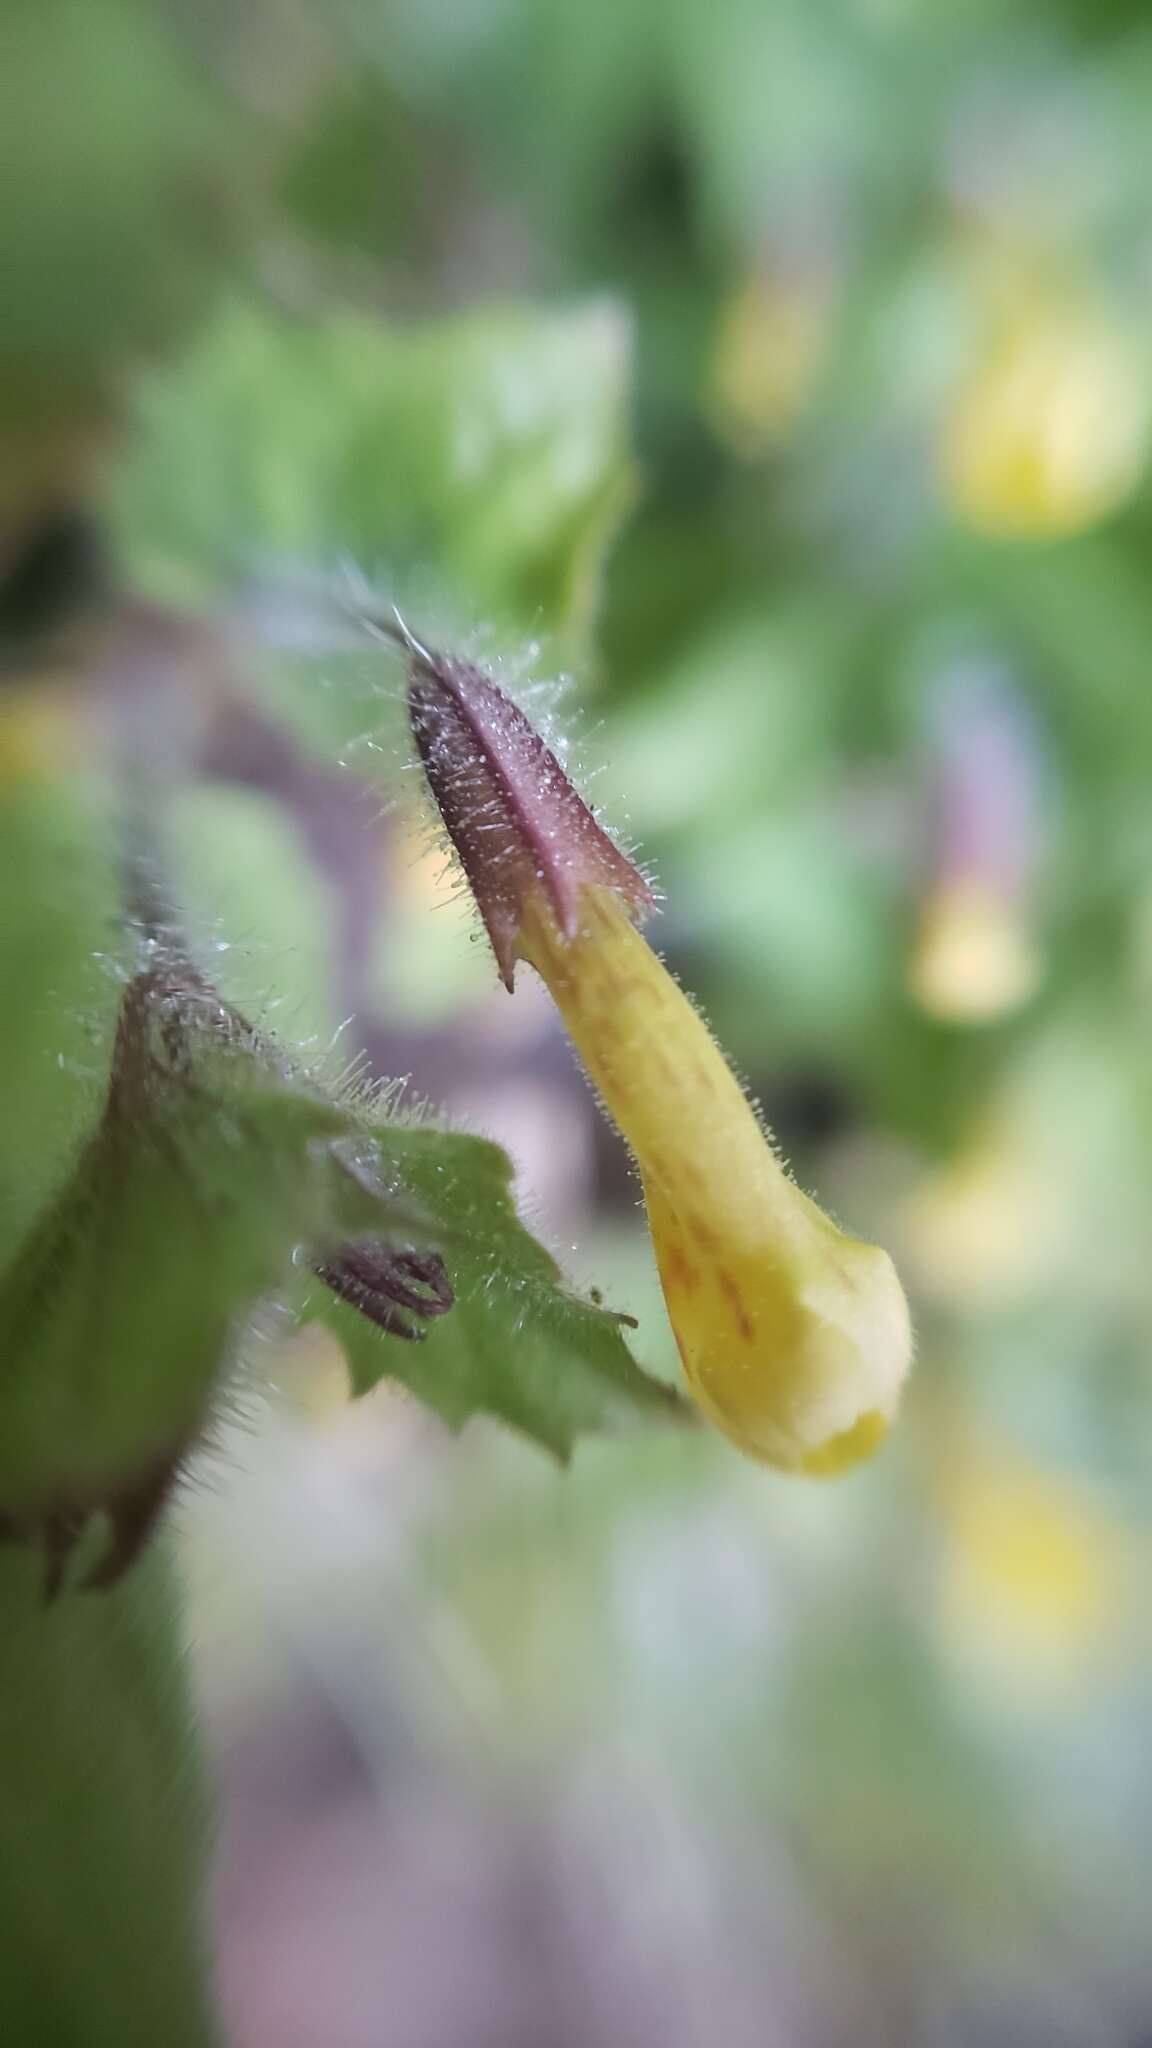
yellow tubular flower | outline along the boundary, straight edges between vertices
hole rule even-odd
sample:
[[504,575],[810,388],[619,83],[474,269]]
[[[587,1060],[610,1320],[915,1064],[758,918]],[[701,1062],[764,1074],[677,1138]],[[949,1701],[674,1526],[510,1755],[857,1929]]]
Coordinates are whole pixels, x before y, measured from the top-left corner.
[[908,977],[910,992],[928,1014],[947,1022],[977,1024],[996,1020],[1020,1008],[1034,992],[1041,976],[1041,958],[1025,929],[1018,905],[976,880],[940,884],[926,902]]
[[700,1016],[632,922],[618,896],[595,885],[583,890],[576,935],[565,939],[538,894],[527,907],[519,949],[546,981],[603,1103],[636,1157],[667,1306],[690,1388],[702,1408],[745,1452],[778,1465],[811,1473],[835,1471],[870,1453],[884,1436],[910,1359],[910,1329],[904,1296],[887,1253],[845,1236],[788,1177],[739,1085]]
[[1006,1672],[1014,1686],[1061,1691],[1097,1684],[1123,1640],[1119,1629],[1131,1598],[1129,1579],[1135,1561],[1123,1522],[1068,1474],[1035,1463],[958,1411],[941,1416],[932,1475],[944,1542],[938,1591],[938,1618],[949,1646],[969,1664]]
[[1047,302],[1040,293],[1001,318],[952,402],[943,426],[940,452],[945,490],[956,513],[976,530],[995,536],[1058,537],[1081,532],[1118,508],[1136,489],[1148,455],[1149,409],[1146,368],[1138,343],[1102,306]]
[[706,392],[707,410],[717,432],[738,456],[761,457],[782,441],[802,413],[817,372],[828,329],[828,289],[820,277],[775,278],[767,275],[753,278],[734,294],[723,310]]
[[0,794],[34,785],[47,785],[59,780],[65,766],[73,765],[78,751],[75,714],[70,715],[68,701],[59,687],[38,681],[28,688],[6,683],[0,701]]
[[791,1180],[702,1019],[635,926],[634,917],[652,905],[644,879],[597,824],[542,739],[494,683],[468,664],[445,660],[412,643],[411,719],[428,782],[487,926],[507,986],[518,958],[527,960],[547,983],[605,1108],[629,1144],[639,1168],[662,1285],[690,1389],[703,1411],[748,1455],[806,1474],[834,1472],[873,1452],[886,1431],[910,1363],[911,1333],[904,1295],[886,1252],[846,1236]]

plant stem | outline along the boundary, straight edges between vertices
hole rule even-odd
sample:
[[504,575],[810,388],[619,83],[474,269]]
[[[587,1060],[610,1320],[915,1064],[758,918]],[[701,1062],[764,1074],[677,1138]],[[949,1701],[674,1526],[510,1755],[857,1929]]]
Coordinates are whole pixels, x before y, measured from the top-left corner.
[[5,2040],[31,2048],[212,2048],[219,2038],[210,2015],[200,1918],[206,1845],[205,1812],[170,1565],[162,1544],[154,1545],[126,1581],[103,1594],[68,1591],[45,1606],[43,1556],[37,1548],[13,1543],[0,1548],[0,2012]]

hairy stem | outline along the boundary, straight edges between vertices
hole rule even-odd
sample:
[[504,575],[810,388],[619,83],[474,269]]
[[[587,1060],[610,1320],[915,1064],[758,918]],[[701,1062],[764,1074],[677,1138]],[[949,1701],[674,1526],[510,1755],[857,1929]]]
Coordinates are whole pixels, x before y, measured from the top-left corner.
[[176,1607],[167,1557],[155,1544],[128,1579],[104,1595],[69,1592],[45,1605],[43,1555],[31,1545],[0,1546],[0,2008],[5,2039],[29,2048],[209,2048],[219,2040],[209,2012],[200,1918],[207,1832],[183,1656],[173,1618]]

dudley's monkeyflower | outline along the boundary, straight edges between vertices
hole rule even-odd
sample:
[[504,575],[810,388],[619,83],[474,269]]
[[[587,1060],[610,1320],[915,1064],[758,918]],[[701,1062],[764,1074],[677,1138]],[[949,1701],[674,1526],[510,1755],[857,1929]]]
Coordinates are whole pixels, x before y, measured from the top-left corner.
[[511,988],[516,961],[527,960],[545,980],[607,1110],[630,1145],[640,1171],[662,1284],[689,1387],[706,1414],[748,1454],[800,1472],[832,1472],[873,1451],[885,1432],[909,1364],[911,1344],[907,1306],[890,1260],[882,1250],[845,1236],[789,1178],[747,1099],[695,1009],[636,928],[635,920],[653,906],[648,885],[579,798],[553,752],[509,698],[473,665],[434,654],[404,635],[412,660],[410,710],[414,734],[431,790],[486,925],[505,984]]

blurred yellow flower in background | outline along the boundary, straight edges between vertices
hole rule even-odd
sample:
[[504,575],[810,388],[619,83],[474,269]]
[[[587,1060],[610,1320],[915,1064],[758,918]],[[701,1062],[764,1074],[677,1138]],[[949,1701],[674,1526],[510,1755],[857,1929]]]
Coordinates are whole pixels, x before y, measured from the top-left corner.
[[923,876],[916,930],[905,978],[911,996],[929,1016],[947,1023],[972,1026],[992,1022],[1020,1008],[1036,990],[1044,971],[1044,957],[1036,938],[1038,886],[1047,845],[1047,812],[1042,739],[1027,696],[1018,688],[1013,674],[977,645],[931,678],[925,699],[929,728],[922,793]]
[[808,400],[819,366],[829,322],[829,292],[823,280],[811,275],[788,276],[757,271],[731,294],[722,308],[709,370],[704,406],[717,434],[738,455],[753,459],[768,452],[787,434]]
[[938,445],[943,487],[952,509],[965,523],[991,536],[1056,537],[1078,533],[1121,506],[1138,483],[1148,452],[1150,385],[1147,350],[1098,296],[1028,276],[1026,268],[1007,289],[978,285],[988,300],[982,342],[946,413]]
[[83,741],[78,737],[76,712],[62,688],[43,681],[21,687],[0,683],[0,791],[47,784],[62,776],[83,751]]
[[925,1012],[943,1021],[970,1024],[988,1023],[1020,1007],[1036,988],[1042,969],[1041,956],[1024,926],[1018,907],[1003,895],[975,880],[944,882],[930,894],[922,910],[918,936],[908,970],[908,989]]
[[939,1586],[938,1621],[952,1648],[979,1663],[990,1662],[1029,1682],[1065,1684],[1088,1675],[1122,1614],[1130,1540],[1124,1525],[1070,1477],[1032,1461],[1007,1444],[958,1418],[945,1435],[937,1498],[945,1544]]
[[1039,1153],[1022,1118],[998,1108],[982,1117],[953,1156],[923,1176],[905,1202],[901,1232],[916,1287],[934,1300],[966,1310],[1008,1303],[1041,1286],[1061,1251],[1063,1222],[1050,1161]]

